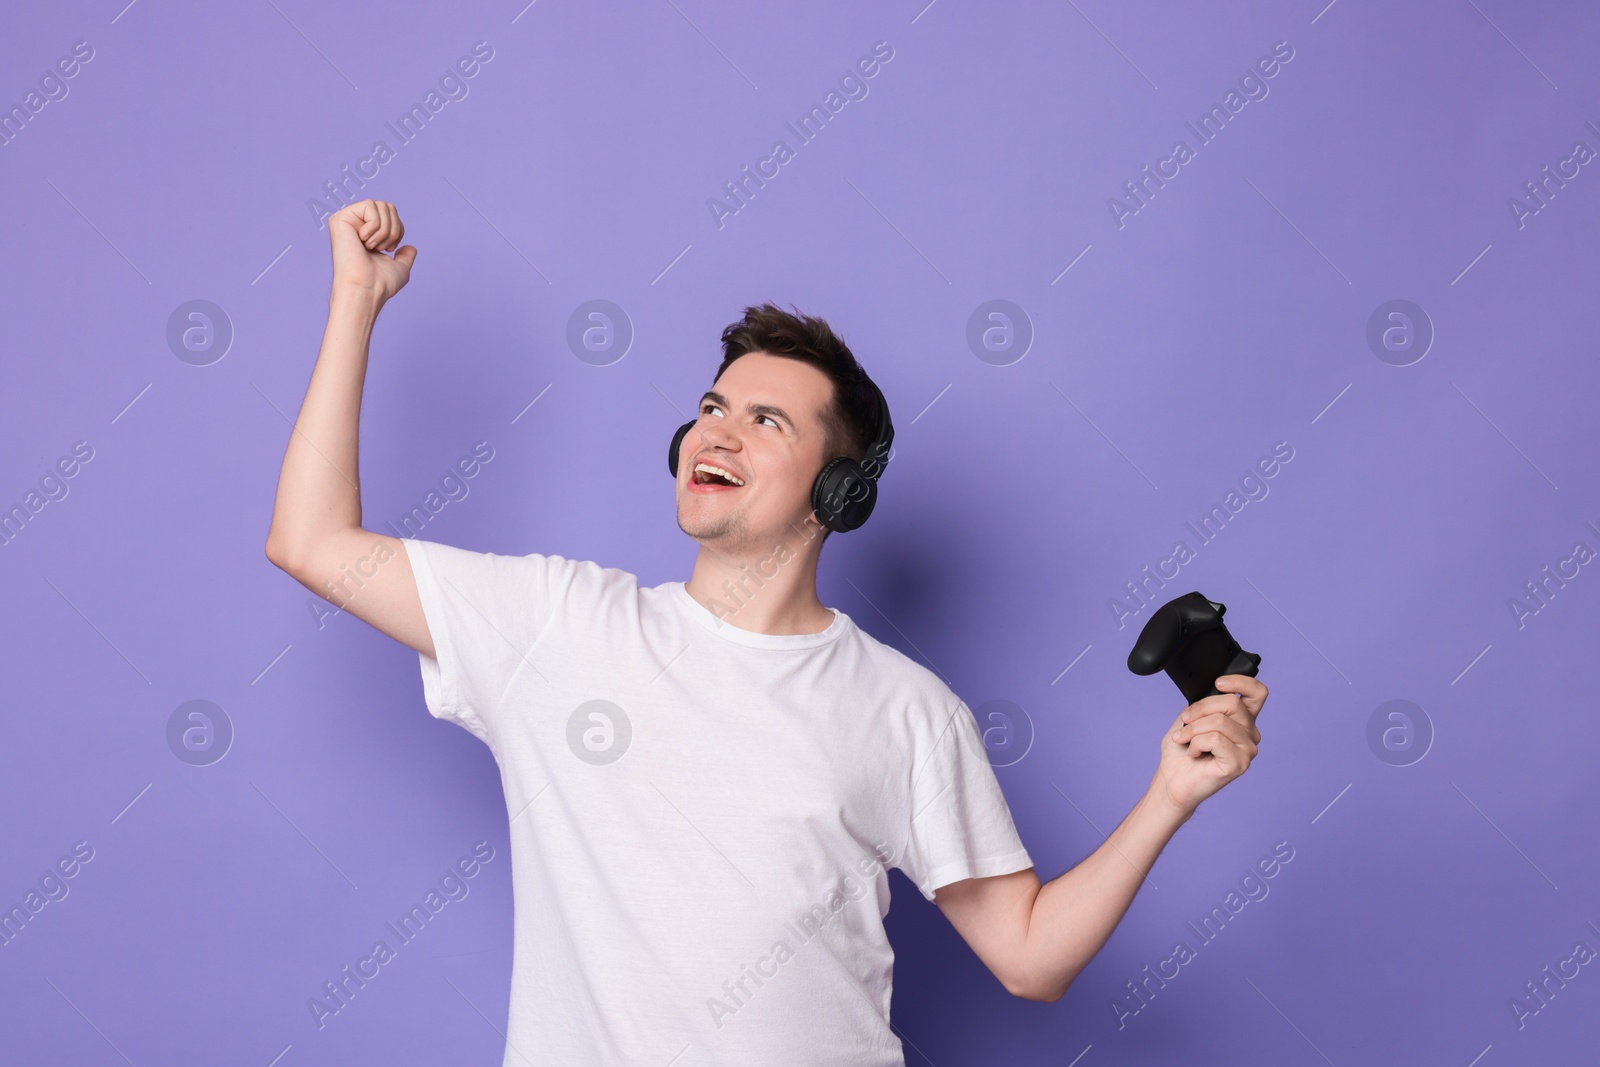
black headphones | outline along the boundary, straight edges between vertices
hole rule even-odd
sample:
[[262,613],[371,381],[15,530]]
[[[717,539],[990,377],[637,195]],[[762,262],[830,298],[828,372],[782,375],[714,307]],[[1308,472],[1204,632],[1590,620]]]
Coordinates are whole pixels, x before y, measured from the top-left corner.
[[[827,528],[836,532],[845,532],[859,528],[871,516],[877,497],[877,482],[888,462],[894,434],[887,403],[880,389],[868,379],[868,383],[877,399],[879,412],[877,431],[864,459],[859,461],[847,456],[837,456],[825,463],[813,484],[811,496],[812,508]],[[681,442],[699,420],[691,420],[678,428],[672,439],[669,450],[669,472],[677,478]]]

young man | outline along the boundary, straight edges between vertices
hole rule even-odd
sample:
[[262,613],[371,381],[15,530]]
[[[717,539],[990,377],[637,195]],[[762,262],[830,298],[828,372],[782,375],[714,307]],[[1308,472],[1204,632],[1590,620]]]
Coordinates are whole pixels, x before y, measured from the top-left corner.
[[892,953],[881,924],[889,905],[887,867],[898,867],[938,906],[1007,990],[1022,998],[1054,1002],[1109,937],[1165,843],[1201,801],[1248,768],[1261,737],[1254,723],[1268,692],[1255,678],[1226,675],[1167,730],[1149,790],[1105,842],[1074,868],[1042,887],[1016,831],[968,707],[935,676],[819,602],[814,582],[824,531],[812,487],[831,459],[867,460],[888,409],[847,348],[822,321],[755,306],[723,333],[724,361],[676,450],[678,525],[701,546],[689,580],[640,589],[633,574],[555,555],[504,556],[364,531],[357,482],[358,415],[371,331],[380,307],[406,284],[415,255],[392,204],[368,199],[329,218],[335,277],[325,338],[283,465],[266,555],[301,583],[419,652],[427,709],[482,738],[497,758],[508,807],[515,909],[511,998],[504,1065],[903,1065],[902,1045],[889,1025]]

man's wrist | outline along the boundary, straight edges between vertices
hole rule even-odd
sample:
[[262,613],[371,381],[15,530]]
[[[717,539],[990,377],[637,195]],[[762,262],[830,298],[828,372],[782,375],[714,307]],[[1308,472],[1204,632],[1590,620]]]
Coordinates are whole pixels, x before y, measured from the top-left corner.
[[331,289],[329,300],[330,311],[337,311],[368,315],[375,318],[385,302],[375,290],[357,284],[336,282]]
[[1141,803],[1154,817],[1171,826],[1174,831],[1194,814],[1194,808],[1185,808],[1172,801],[1158,774],[1151,782]]

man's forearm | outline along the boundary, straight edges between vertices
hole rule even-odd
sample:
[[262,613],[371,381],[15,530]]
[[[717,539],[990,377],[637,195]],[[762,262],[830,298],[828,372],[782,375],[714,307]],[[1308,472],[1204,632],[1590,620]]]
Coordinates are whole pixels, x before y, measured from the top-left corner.
[[268,540],[268,554],[280,561],[292,561],[318,535],[361,524],[358,472],[359,415],[371,334],[381,304],[375,295],[357,288],[336,286],[330,298],[328,319],[320,352],[284,457]]
[[1040,999],[1055,1000],[1109,939],[1165,845],[1190,814],[1179,811],[1166,801],[1154,784],[1097,850],[1077,865],[1040,888],[1034,900],[1024,945],[1024,971]]

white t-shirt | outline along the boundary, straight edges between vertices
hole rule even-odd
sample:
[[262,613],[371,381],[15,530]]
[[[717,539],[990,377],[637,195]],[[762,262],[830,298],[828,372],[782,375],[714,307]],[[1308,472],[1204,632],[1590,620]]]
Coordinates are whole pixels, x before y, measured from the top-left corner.
[[675,581],[642,590],[629,572],[554,555],[503,556],[407,538],[405,544],[438,658],[419,657],[427,708],[485,741],[498,762],[508,810],[514,906],[514,948],[505,1067],[904,1065],[901,1043],[889,1026],[893,954],[883,927],[891,896],[885,864],[901,869],[929,900],[942,884],[1031,867],[967,706],[935,674],[857,628],[842,612],[819,634],[763,635],[723,622]]

